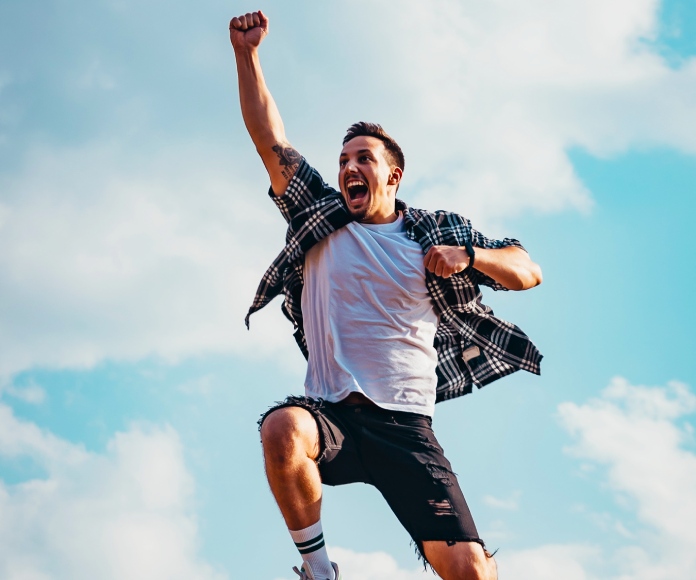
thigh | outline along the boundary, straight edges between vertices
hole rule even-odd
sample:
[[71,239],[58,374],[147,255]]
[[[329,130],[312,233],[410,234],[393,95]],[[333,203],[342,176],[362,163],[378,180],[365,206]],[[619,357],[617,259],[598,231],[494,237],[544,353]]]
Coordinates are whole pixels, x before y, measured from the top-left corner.
[[370,430],[370,435],[365,438],[365,452],[367,468],[372,481],[382,494],[399,520],[417,544],[422,554],[422,542],[431,540],[480,542],[474,522],[456,476],[432,430],[429,417],[409,413],[394,413],[380,426]]

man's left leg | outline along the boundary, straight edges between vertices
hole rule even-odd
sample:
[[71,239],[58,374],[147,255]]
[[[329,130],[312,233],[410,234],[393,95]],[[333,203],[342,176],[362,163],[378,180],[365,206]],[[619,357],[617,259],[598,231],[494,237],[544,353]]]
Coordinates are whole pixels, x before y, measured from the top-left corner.
[[455,474],[432,430],[430,418],[417,414],[366,408],[360,415],[363,428],[361,439],[361,454],[372,483],[378,488],[399,520],[417,544],[420,554],[444,580],[497,580],[495,561],[485,553],[483,542],[480,538]]
[[482,546],[476,542],[458,542],[454,543],[442,541],[424,541],[423,546],[423,551],[428,561],[439,576],[445,580],[497,580],[497,568],[494,558],[486,554]]

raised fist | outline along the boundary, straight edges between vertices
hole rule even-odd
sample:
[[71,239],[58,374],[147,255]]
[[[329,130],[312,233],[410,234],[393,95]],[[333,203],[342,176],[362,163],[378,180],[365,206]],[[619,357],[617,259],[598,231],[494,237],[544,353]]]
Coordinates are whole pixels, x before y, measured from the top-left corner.
[[253,48],[258,47],[262,40],[268,33],[268,19],[259,9],[259,11],[236,17],[231,20],[229,28],[230,32],[230,40],[235,50],[241,48]]

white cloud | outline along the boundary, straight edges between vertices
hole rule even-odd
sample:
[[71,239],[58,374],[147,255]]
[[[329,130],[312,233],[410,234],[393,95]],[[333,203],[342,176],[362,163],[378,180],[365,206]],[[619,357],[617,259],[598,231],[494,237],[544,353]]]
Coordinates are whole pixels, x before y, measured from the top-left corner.
[[[604,157],[638,146],[666,146],[696,153],[696,59],[687,59],[678,70],[670,68],[651,45],[658,31],[658,0],[574,0],[566,2],[433,0],[426,11],[418,0],[394,3],[359,0],[351,4],[328,4],[321,9],[332,27],[306,23],[325,50],[310,53],[297,37],[273,28],[262,60],[276,77],[272,89],[288,119],[289,136],[332,182],[343,119],[371,118],[381,122],[404,144],[408,164],[403,192],[414,205],[462,211],[492,236],[504,233],[499,220],[526,211],[588,210],[592,197],[576,175],[566,151],[574,145]],[[224,138],[199,135],[194,139],[174,121],[162,137],[154,125],[154,97],[129,93],[114,78],[99,58],[66,68],[84,71],[80,86],[110,88],[110,98],[123,100],[113,117],[122,121],[105,142],[94,137],[104,128],[96,125],[91,140],[73,148],[42,145],[20,153],[24,164],[0,175],[0,377],[32,367],[89,367],[106,358],[133,360],[152,355],[173,359],[203,352],[282,353],[297,371],[302,364],[277,305],[253,319],[253,331],[247,334],[241,323],[260,275],[282,245],[283,225],[264,195],[265,177],[246,134],[219,132]],[[189,111],[188,95],[181,100],[164,84],[158,97]],[[360,41],[347,10],[372,14],[360,22]],[[291,75],[296,55],[308,76],[305,84]],[[182,78],[201,62],[180,62]],[[370,90],[355,91],[354,70]],[[230,78],[216,86],[221,94],[233,90]],[[308,104],[317,113],[305,118]],[[230,94],[230,111],[238,108]],[[0,80],[14,78],[9,70]]]
[[503,519],[495,519],[487,522],[485,529],[481,529],[480,532],[481,537],[485,539],[489,546],[497,542],[509,541],[515,534],[511,532],[507,521]]
[[[354,28],[341,37],[347,47],[344,60],[338,57],[335,63],[360,63],[361,78],[371,89],[357,93],[341,85],[345,101],[338,108],[341,112],[352,107],[383,119],[386,127],[406,143],[407,165],[403,189],[417,187],[416,204],[456,209],[486,222],[526,211],[588,210],[593,201],[575,173],[566,151],[579,146],[599,156],[615,155],[632,147],[666,146],[696,153],[696,106],[692,98],[696,85],[696,61],[690,58],[677,70],[670,68],[653,44],[659,28],[659,0],[579,0],[552,3],[542,0],[525,2],[433,0],[424,11],[421,1],[404,0],[395,11],[391,3],[366,1],[351,4],[350,12],[368,8],[372,17],[361,25],[361,38],[369,39],[362,49],[354,43]],[[390,107],[366,103],[381,94]]]
[[564,425],[578,440],[568,452],[607,466],[608,485],[619,494],[626,495],[634,505],[637,517],[647,526],[643,537],[651,537],[650,545],[641,546],[651,563],[645,571],[629,564],[626,571],[635,578],[676,577],[696,568],[696,530],[692,524],[696,515],[696,455],[682,447],[688,435],[676,420],[696,411],[696,397],[681,383],[672,383],[663,388],[632,386],[624,379],[616,377],[599,398],[581,406],[569,403],[559,406],[559,412]]
[[577,545],[547,545],[526,550],[520,550],[508,555],[504,554],[497,556],[500,577],[518,580],[590,580],[599,580],[599,578],[587,572],[586,568],[590,566],[601,554],[600,550],[596,547],[579,544]]
[[[596,546],[550,545],[501,556],[501,572],[507,569],[510,577],[542,580],[546,578],[610,578],[618,580],[657,580],[690,576],[696,568],[696,528],[692,525],[696,517],[696,454],[682,447],[691,436],[691,431],[680,424],[682,418],[696,411],[696,397],[685,385],[675,382],[663,387],[632,386],[624,378],[615,378],[599,397],[584,404],[566,403],[559,406],[559,419],[575,440],[568,453],[606,468],[606,485],[615,492],[618,506],[638,521],[629,528],[613,517],[598,517],[598,525],[603,528],[613,527],[618,541],[631,542],[610,554]],[[602,568],[602,574],[593,571]]]
[[393,557],[383,552],[362,553],[339,547],[328,547],[330,558],[339,564],[341,573],[344,578],[352,578],[362,580],[420,580],[426,578],[434,578],[433,573],[424,571],[422,566],[411,570],[405,570],[401,568]]
[[[90,367],[105,358],[136,359],[153,354],[170,359],[205,351],[270,352],[291,344],[290,327],[275,308],[255,317],[251,334],[242,323],[261,275],[282,244],[283,223],[270,202],[263,199],[263,186],[253,188],[229,170],[221,158],[214,161],[191,146],[183,151],[167,150],[152,160],[145,174],[129,163],[124,152],[115,146],[58,152],[36,150],[27,162],[26,172],[12,179],[0,180],[0,190],[11,192],[0,206],[0,288],[0,374],[5,376],[35,365],[58,367]],[[260,200],[256,205],[246,198],[252,188]],[[273,230],[270,240],[257,232]]]
[[8,406],[0,405],[0,458],[29,457],[46,473],[44,477],[10,485],[0,479],[0,577],[7,580],[91,580],[98,578],[105,580],[223,580],[226,576],[217,572],[197,555],[199,541],[195,517],[192,510],[193,482],[184,465],[180,441],[172,428],[159,429],[136,426],[111,438],[106,454],[92,453],[14,416]]
[[38,385],[33,383],[21,387],[11,383],[5,387],[0,389],[0,393],[4,393],[30,404],[39,404],[44,402],[46,397],[46,393],[44,389]]
[[186,394],[207,397],[213,392],[215,377],[213,374],[208,374],[192,379],[183,383],[178,386],[179,391]]
[[507,498],[498,498],[491,495],[484,495],[483,500],[484,504],[494,508],[506,510],[517,510],[519,507],[519,500],[521,496],[521,492],[517,491]]

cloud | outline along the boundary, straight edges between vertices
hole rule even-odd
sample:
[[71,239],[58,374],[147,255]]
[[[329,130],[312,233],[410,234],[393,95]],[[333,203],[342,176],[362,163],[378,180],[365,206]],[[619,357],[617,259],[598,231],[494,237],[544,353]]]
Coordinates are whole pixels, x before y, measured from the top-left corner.
[[[7,192],[0,204],[0,293],[0,375],[7,376],[33,366],[88,368],[105,358],[132,360],[154,355],[172,360],[198,352],[259,352],[261,344],[266,354],[291,345],[290,327],[275,308],[255,317],[251,334],[242,323],[261,275],[282,243],[283,222],[269,201],[261,199],[257,206],[244,198],[249,187],[219,160],[190,146],[181,150],[169,149],[150,159],[145,173],[129,164],[128,155],[117,145],[58,151],[36,149],[26,162],[26,170],[13,178],[0,179],[0,190]],[[271,229],[277,234],[258,237],[257,232]]]
[[569,449],[569,453],[606,466],[608,485],[618,494],[626,495],[633,504],[637,518],[645,525],[644,539],[651,538],[650,545],[639,546],[651,563],[645,570],[628,564],[626,570],[636,578],[652,578],[656,573],[668,577],[683,575],[696,568],[696,530],[692,524],[696,515],[696,454],[683,448],[689,433],[678,424],[678,420],[696,410],[696,398],[685,385],[675,382],[660,388],[630,385],[625,379],[617,378],[602,392],[602,397],[581,406],[565,403],[559,407],[559,414],[566,429],[576,437],[576,443]]
[[[511,577],[524,578],[610,578],[619,580],[656,580],[689,576],[696,567],[696,530],[693,525],[696,514],[696,454],[683,446],[691,439],[692,430],[682,424],[683,418],[696,411],[696,397],[684,384],[673,382],[664,387],[633,386],[622,378],[615,378],[599,397],[583,404],[563,403],[558,408],[561,424],[575,438],[567,453],[606,469],[606,484],[616,495],[617,504],[627,517],[637,521],[628,527],[611,517],[609,523],[622,547],[612,551],[595,546],[567,545],[548,545],[501,556],[501,572],[507,570]],[[600,526],[607,528],[606,518],[600,518]]]
[[0,393],[5,393],[15,398],[31,404],[39,404],[44,402],[46,397],[46,391],[40,386],[32,383],[21,387],[11,383],[3,388],[0,388]]
[[342,576],[346,578],[353,578],[363,580],[420,580],[426,578],[433,578],[433,573],[424,571],[422,566],[412,570],[405,570],[401,568],[393,557],[383,552],[362,553],[335,546],[327,548],[331,559],[339,564]]
[[[115,26],[134,26],[131,52],[120,51],[114,35],[90,36],[91,50],[55,50],[50,66],[36,59],[6,64],[0,75],[0,90],[12,92],[9,104],[0,108],[0,119],[11,118],[14,143],[0,172],[0,374],[7,377],[31,367],[88,368],[105,359],[134,360],[153,355],[172,360],[201,353],[232,352],[285,358],[299,374],[302,364],[277,305],[253,318],[253,331],[247,334],[241,322],[261,274],[283,244],[284,225],[265,197],[266,178],[239,120],[231,123],[221,113],[191,106],[208,94],[229,95],[224,112],[237,111],[231,79],[216,74],[233,59],[224,37],[215,45],[206,20],[191,38],[177,41],[177,54],[194,56],[180,59],[162,53],[179,13],[167,14],[173,25],[151,27],[129,3],[119,3],[119,19],[95,5],[90,7]],[[287,116],[288,136],[332,182],[341,131],[357,117],[381,121],[403,144],[408,162],[403,192],[412,205],[461,211],[490,235],[504,234],[503,220],[524,212],[589,211],[594,201],[574,170],[567,151],[577,146],[599,156],[615,155],[634,147],[665,146],[696,153],[696,59],[686,59],[674,69],[659,54],[658,0],[595,0],[507,2],[433,0],[424,12],[421,1],[403,0],[395,12],[392,3],[357,0],[349,10],[372,14],[356,31],[342,4],[294,8],[331,22],[331,27],[306,22],[322,51],[309,51],[295,26],[274,25],[262,55],[276,98]],[[51,29],[56,45],[72,46],[84,31],[70,28],[74,19],[65,13],[63,25]],[[355,76],[345,74],[345,63],[358,63],[364,90],[355,91]],[[45,114],[30,88],[62,108]],[[148,68],[156,64],[163,80],[159,85]],[[272,19],[286,10],[280,3],[268,12]],[[61,70],[73,71],[66,86]],[[371,41],[355,43],[357,33]],[[144,58],[124,58],[133,51]]]
[[501,554],[497,557],[500,576],[504,578],[513,578],[517,580],[557,580],[561,578],[565,580],[599,580],[599,578],[587,572],[586,568],[591,566],[596,559],[601,556],[601,551],[596,547],[579,544],[577,545],[547,545],[526,550],[520,550],[508,555]]
[[12,484],[0,480],[0,577],[7,580],[46,579],[91,580],[95,578],[119,580],[126,578],[136,580],[224,580],[226,576],[217,572],[197,555],[199,540],[195,516],[192,511],[193,481],[183,462],[181,444],[174,429],[136,426],[112,437],[104,454],[89,452],[82,447],[61,439],[29,422],[16,418],[9,407],[0,404],[0,460],[28,458],[46,474],[42,477]]
[[[660,55],[659,36],[659,0],[580,0],[552,3],[534,0],[525,3],[443,0],[430,2],[426,11],[417,0],[401,1],[397,12],[390,3],[362,1],[351,5],[351,10],[369,9],[372,18],[361,24],[361,37],[371,40],[362,47],[353,42],[356,32],[331,29],[331,34],[345,42],[345,53],[336,55],[335,62],[361,62],[361,82],[370,89],[357,92],[340,80],[333,96],[341,101],[336,110],[376,115],[403,143],[408,163],[402,189],[414,195],[413,204],[459,210],[479,221],[495,221],[527,211],[550,212],[572,209],[587,211],[592,205],[591,194],[576,175],[567,151],[578,147],[603,157],[619,154],[633,147],[668,146],[693,154],[696,150],[696,107],[691,96],[696,88],[696,59],[688,59],[676,70]],[[384,102],[372,104],[376,95],[383,95]],[[344,9],[335,7],[336,19]]]
[[188,395],[206,397],[210,396],[214,389],[215,376],[212,374],[207,374],[200,377],[195,378],[181,384],[176,388],[181,392]]
[[499,498],[489,495],[484,495],[483,502],[487,505],[494,508],[506,510],[517,510],[519,507],[519,500],[521,496],[521,492],[517,491],[507,498]]

